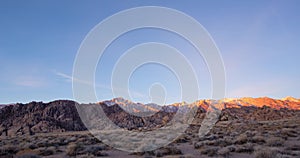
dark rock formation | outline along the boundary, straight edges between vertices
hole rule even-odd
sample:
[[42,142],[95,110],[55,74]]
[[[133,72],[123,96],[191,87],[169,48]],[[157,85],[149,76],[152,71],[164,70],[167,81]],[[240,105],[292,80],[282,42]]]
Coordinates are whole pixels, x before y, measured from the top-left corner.
[[60,100],[47,103],[37,102],[33,102],[26,104],[19,104],[7,106],[1,109],[0,110],[0,133],[2,130],[2,135],[19,135],[28,134],[28,135],[36,133],[50,132],[61,131],[77,131],[86,129],[80,119],[76,110],[75,103],[76,102],[64,100]]

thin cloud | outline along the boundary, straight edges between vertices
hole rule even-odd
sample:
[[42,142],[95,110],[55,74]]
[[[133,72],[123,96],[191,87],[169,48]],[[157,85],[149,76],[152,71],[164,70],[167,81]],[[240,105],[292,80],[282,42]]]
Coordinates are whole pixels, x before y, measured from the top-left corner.
[[[55,71],[53,72],[58,76],[62,77],[62,78],[66,79],[67,82],[72,82],[73,79],[73,82],[76,82],[88,85],[94,85],[94,84],[88,81],[81,80],[77,78],[72,77],[72,76],[61,72]],[[100,84],[95,84],[95,87],[109,89],[111,89],[109,86]]]
[[62,77],[62,78],[67,79],[65,80],[71,82],[72,80],[72,76],[70,76],[66,74],[60,72],[54,71],[54,73],[58,76]]

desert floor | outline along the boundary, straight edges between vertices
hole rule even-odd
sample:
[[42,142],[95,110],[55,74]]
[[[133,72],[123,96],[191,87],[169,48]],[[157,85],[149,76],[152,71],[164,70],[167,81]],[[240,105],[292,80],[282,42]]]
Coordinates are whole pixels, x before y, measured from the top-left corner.
[[46,133],[29,136],[2,137],[0,140],[0,157],[46,157],[50,158],[65,157],[121,157],[125,158],[138,157],[168,157],[177,158],[200,157],[232,157],[241,158],[254,157],[258,158],[295,157],[300,157],[300,120],[296,118],[295,119],[271,121],[221,121],[216,124],[209,134],[202,138],[198,138],[198,133],[199,125],[191,125],[189,129],[182,136],[172,143],[167,146],[161,148],[150,152],[136,153],[130,153],[118,150],[108,146],[92,136],[88,131],[55,133]]

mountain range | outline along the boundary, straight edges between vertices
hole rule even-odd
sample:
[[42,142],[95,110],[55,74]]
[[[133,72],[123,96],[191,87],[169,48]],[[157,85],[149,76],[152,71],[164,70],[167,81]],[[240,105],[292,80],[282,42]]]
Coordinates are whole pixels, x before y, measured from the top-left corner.
[[[130,130],[140,130],[144,129],[149,130],[163,126],[171,120],[176,112],[183,113],[191,108],[198,107],[197,112],[193,121],[193,125],[200,125],[205,116],[209,106],[217,104],[222,104],[221,108],[222,112],[219,119],[223,121],[240,120],[248,121],[250,120],[254,121],[273,120],[300,117],[300,100],[292,97],[288,97],[281,99],[274,99],[266,97],[256,98],[252,98],[248,97],[248,98],[213,100],[208,99],[200,100],[190,104],[184,102],[161,106],[152,103],[150,104],[135,103],[131,101],[121,98],[116,98],[109,100],[96,103],[97,106],[101,106],[107,117],[120,127],[129,129]],[[0,135],[4,136],[11,135],[18,135],[53,132],[76,131],[80,131],[87,130],[79,116],[76,107],[76,102],[68,100],[58,100],[47,103],[39,102],[32,102],[25,104],[20,103],[0,106]]]

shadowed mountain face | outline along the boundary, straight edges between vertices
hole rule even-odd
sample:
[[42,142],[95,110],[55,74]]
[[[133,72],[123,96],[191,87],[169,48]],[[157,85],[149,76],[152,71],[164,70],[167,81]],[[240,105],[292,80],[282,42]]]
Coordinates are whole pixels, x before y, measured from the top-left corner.
[[72,131],[85,130],[84,126],[79,117],[75,106],[75,102],[71,101],[63,100],[59,100],[48,103],[37,102],[33,102],[26,104],[18,104],[20,103],[14,105],[6,106],[0,110],[0,131],[4,132],[3,134],[11,135],[22,134],[38,133],[47,132],[53,132]]
[[[48,103],[34,102],[26,104],[16,104],[3,107],[0,110],[0,132],[3,135],[17,135],[52,132],[77,131],[82,131],[86,129],[78,114],[75,106],[76,102],[65,100],[59,100]],[[207,108],[215,101],[211,100],[203,100],[197,101],[191,104],[179,103],[166,106],[159,106],[155,104],[148,104],[134,103],[124,99],[117,98],[112,100],[98,103],[96,104],[102,107],[107,116],[113,122],[120,127],[130,129],[143,129],[147,130],[163,126],[172,119],[174,114],[178,112],[184,113],[186,109],[198,106],[198,111],[192,124],[200,125],[206,113]],[[289,97],[279,100],[268,98],[252,98],[230,99],[225,99],[220,101],[224,106],[220,118],[221,121],[232,120],[250,120],[254,121],[275,120],[298,117],[300,117],[300,103],[299,99]],[[142,112],[145,117],[141,116]],[[139,113],[141,115],[135,115]]]

